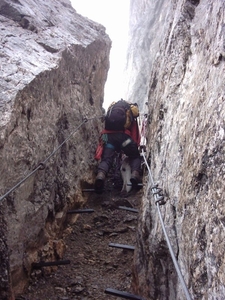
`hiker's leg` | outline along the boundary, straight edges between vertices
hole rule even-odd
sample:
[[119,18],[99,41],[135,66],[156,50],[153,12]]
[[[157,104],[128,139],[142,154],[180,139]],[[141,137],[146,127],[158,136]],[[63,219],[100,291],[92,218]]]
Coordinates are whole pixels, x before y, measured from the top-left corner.
[[141,180],[141,159],[140,154],[138,150],[137,144],[130,138],[125,140],[122,145],[126,145],[122,149],[124,152],[129,158],[130,165],[131,169],[131,175],[130,179],[133,188],[136,188],[138,184]]
[[112,167],[114,156],[115,151],[113,145],[109,144],[106,144],[104,147],[102,157],[98,167],[98,171],[103,171],[106,175],[111,167]]
[[129,137],[127,137],[122,144],[123,145],[126,147],[124,147],[122,146],[122,149],[124,152],[129,158],[129,160],[131,168],[131,172],[135,171],[135,170],[139,172],[140,174],[141,168],[141,159],[139,151],[136,143]]
[[104,147],[102,157],[98,167],[98,173],[96,177],[95,184],[95,192],[100,194],[103,192],[104,188],[104,184],[106,176],[108,172],[112,165],[114,157],[114,147],[110,144],[106,144]]

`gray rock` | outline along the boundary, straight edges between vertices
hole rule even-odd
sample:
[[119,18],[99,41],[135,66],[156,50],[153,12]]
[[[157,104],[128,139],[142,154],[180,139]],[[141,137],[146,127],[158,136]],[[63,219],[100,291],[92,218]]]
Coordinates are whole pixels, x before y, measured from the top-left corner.
[[[225,233],[224,228],[224,175],[225,171],[224,158],[225,141],[224,132],[225,92],[224,88],[225,76],[224,43],[224,2],[219,0],[193,1],[178,0],[174,1],[141,1],[132,1],[131,16],[136,16],[131,25],[131,35],[132,39],[128,54],[128,69],[133,88],[129,89],[132,98],[144,103],[148,99],[149,124],[147,138],[147,150],[154,180],[158,182],[163,189],[167,202],[161,209],[167,232],[192,299],[223,299],[225,292],[224,267],[225,269],[224,250]],[[149,190],[145,189],[142,205],[142,215],[139,222],[138,245],[135,255],[134,280],[133,285],[135,292],[147,299],[186,299],[180,282],[175,271],[161,227],[154,200]],[[141,67],[143,72],[138,71]]]
[[[102,115],[102,107],[105,83],[109,66],[109,54],[111,43],[104,27],[77,14],[68,0],[41,0],[37,2],[28,0],[20,1],[2,0],[0,4],[0,35],[1,39],[0,52],[0,172],[5,175],[0,178],[0,191],[2,196],[34,170],[39,164],[47,159],[44,170],[39,170],[0,202],[1,259],[0,272],[0,298],[20,293],[27,283],[31,269],[31,264],[40,260],[52,260],[63,255],[64,244],[60,239],[66,218],[66,211],[75,206],[82,206],[84,200],[81,189],[82,182],[93,183],[95,162],[94,154],[97,144],[101,123],[98,117]],[[69,136],[70,138],[54,153],[54,152]],[[92,120],[84,122],[85,117]]]

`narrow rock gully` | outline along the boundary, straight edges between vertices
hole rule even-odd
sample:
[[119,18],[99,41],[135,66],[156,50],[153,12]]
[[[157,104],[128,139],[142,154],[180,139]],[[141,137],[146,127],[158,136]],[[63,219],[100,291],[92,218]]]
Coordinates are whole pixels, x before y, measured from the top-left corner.
[[138,213],[119,208],[117,207],[129,207],[138,210],[140,206],[142,191],[141,189],[132,191],[127,194],[120,193],[122,182],[112,183],[112,178],[109,174],[105,187],[104,194],[99,195],[95,193],[88,193],[88,199],[84,209],[94,209],[93,213],[85,213],[79,214],[78,219],[75,224],[68,226],[65,237],[66,249],[63,260],[70,260],[70,264],[58,266],[54,273],[47,273],[44,267],[34,272],[33,272],[30,284],[25,293],[16,298],[18,300],[68,300],[83,299],[81,300],[94,299],[102,300],[109,299],[123,299],[120,297],[105,293],[105,290],[109,288],[133,294],[131,286],[133,258],[134,251],[108,245],[112,244],[135,246],[136,242],[136,230],[138,219]]

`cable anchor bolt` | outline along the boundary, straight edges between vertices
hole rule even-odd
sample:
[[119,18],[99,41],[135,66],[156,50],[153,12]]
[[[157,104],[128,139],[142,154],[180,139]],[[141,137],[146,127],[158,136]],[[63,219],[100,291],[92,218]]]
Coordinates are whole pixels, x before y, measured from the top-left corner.
[[140,145],[140,149],[139,147],[141,153],[142,149],[145,153],[146,151],[146,145]]
[[156,195],[162,192],[162,189],[160,188],[156,188],[152,189],[153,196],[154,195]]
[[159,183],[155,184],[151,187],[151,190],[155,189],[153,188],[158,188],[158,184]]
[[166,202],[163,195],[158,195],[155,200],[155,204],[159,203],[157,204],[162,205],[166,204]]
[[46,166],[47,165],[43,162],[40,162],[38,166],[36,167],[40,169],[38,170],[44,170]]

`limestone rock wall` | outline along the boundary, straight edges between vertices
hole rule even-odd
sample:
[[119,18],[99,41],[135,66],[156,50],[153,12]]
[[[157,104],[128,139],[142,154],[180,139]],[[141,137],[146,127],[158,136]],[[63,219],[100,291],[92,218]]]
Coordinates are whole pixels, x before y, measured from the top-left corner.
[[[104,87],[109,66],[109,54],[111,42],[105,31],[104,27],[81,16],[72,8],[69,0],[54,1],[50,0],[28,1],[1,0],[0,5],[0,87],[0,109],[1,113],[0,126],[0,193],[3,195],[37,167],[39,163],[45,161],[64,140],[70,137],[54,155],[46,161],[44,170],[38,170],[13,192],[0,201],[0,299],[11,299],[23,290],[31,271],[31,263],[43,260],[61,259],[65,248],[61,238],[64,223],[69,220],[65,211],[74,207],[80,207],[85,200],[81,191],[83,183],[93,181],[95,163],[94,154],[101,124],[100,119],[104,94]],[[84,122],[85,116],[89,121]]]
[[[147,155],[149,159],[154,179],[163,188],[167,201],[166,205],[161,207],[163,219],[173,248],[192,299],[223,299],[225,294],[225,283],[224,272],[225,268],[224,251],[225,232],[224,211],[225,142],[224,137],[225,92],[224,88],[225,76],[225,2],[220,0],[201,0],[143,1],[133,1],[137,7],[146,9],[144,13],[141,8],[136,18],[133,34],[139,29],[141,40],[149,40],[145,56],[136,50],[136,61],[149,66],[147,85],[149,90],[148,99],[149,118]],[[145,187],[138,233],[138,249],[135,253],[134,278],[133,285],[135,291],[146,299],[186,299],[172,262],[164,236],[151,192]],[[156,13],[147,6],[151,4],[153,9],[159,8],[157,12],[158,18],[153,19],[148,31],[145,26],[141,32],[142,22],[146,22]],[[141,85],[143,78],[134,65],[131,76]],[[155,54],[149,63],[149,47],[155,47]],[[162,32],[149,37],[153,27]],[[135,94],[142,96],[143,91],[135,89]],[[133,44],[133,48],[141,46],[138,44]],[[148,181],[147,175],[144,180]],[[143,20],[145,15],[147,20]]]
[[126,99],[133,103],[137,102],[139,104],[139,108],[144,112],[147,108],[146,103],[148,102],[149,84],[149,79],[153,63],[160,44],[162,41],[162,37],[165,33],[167,20],[170,15],[170,4],[163,0],[154,1],[152,0],[147,0],[137,1],[131,0],[130,3],[129,39],[130,41],[128,45],[127,56],[125,71],[125,75],[124,83],[126,87]]

